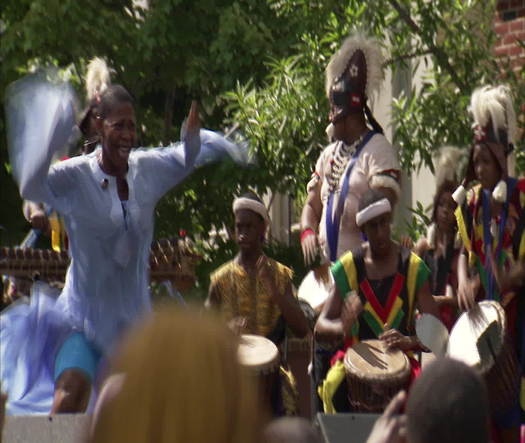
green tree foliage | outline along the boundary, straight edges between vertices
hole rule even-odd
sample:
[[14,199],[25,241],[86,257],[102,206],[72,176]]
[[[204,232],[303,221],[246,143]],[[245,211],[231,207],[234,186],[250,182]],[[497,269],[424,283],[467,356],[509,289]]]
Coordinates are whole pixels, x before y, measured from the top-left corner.
[[[200,100],[204,126],[214,129],[233,129],[248,142],[257,159],[255,165],[242,169],[229,162],[204,168],[163,199],[157,210],[157,236],[169,236],[181,229],[198,238],[208,264],[232,251],[231,243],[221,241],[219,249],[207,247],[210,232],[224,224],[231,226],[231,203],[233,195],[250,186],[261,194],[271,190],[293,195],[300,203],[315,161],[326,141],[327,103],[324,93],[324,69],[331,55],[350,32],[361,29],[379,38],[388,54],[386,64],[396,72],[413,72],[419,67],[429,67],[422,89],[411,89],[395,99],[392,110],[395,138],[404,168],[409,172],[424,164],[431,166],[431,153],[442,144],[468,145],[471,139],[470,124],[466,109],[472,89],[482,84],[506,81],[514,89],[516,104],[525,102],[525,73],[510,70],[505,60],[492,58],[494,3],[486,0],[417,0],[325,1],[299,0],[150,0],[146,2],[95,0],[84,2],[73,0],[4,0],[0,13],[0,97],[4,100],[5,86],[21,75],[39,67],[52,65],[66,68],[81,97],[86,63],[92,56],[105,56],[115,71],[112,81],[124,84],[136,98],[141,142],[145,146],[163,145],[177,140],[181,123],[193,98]],[[4,245],[17,243],[27,228],[20,213],[20,199],[10,175],[5,143],[5,117],[3,109],[0,124],[0,189],[3,205],[1,223],[5,228],[1,240]]]
[[[454,145],[467,149],[472,141],[471,121],[467,111],[471,94],[475,88],[485,84],[508,83],[514,92],[516,107],[525,100],[525,70],[513,71],[508,60],[491,56],[496,36],[493,30],[495,11],[494,2],[441,0],[430,2],[424,0],[408,1],[388,0],[333,2],[294,1],[274,2],[276,13],[293,21],[299,17],[305,25],[304,31],[289,58],[271,62],[266,82],[260,88],[242,85],[233,93],[228,93],[230,118],[239,123],[252,145],[265,155],[265,147],[270,150],[273,169],[269,175],[280,169],[280,145],[287,146],[286,158],[292,161],[282,166],[296,169],[291,178],[277,173],[275,187],[299,196],[325,139],[322,129],[326,123],[327,105],[323,90],[324,69],[330,57],[349,33],[365,30],[383,43],[387,59],[385,65],[401,78],[408,77],[407,85],[418,70],[424,70],[423,86],[403,88],[393,102],[391,117],[394,130],[394,142],[400,149],[400,160],[405,171],[411,172],[426,164],[433,171],[432,155],[443,145]],[[420,235],[425,225],[425,210],[419,207],[411,211],[414,218],[405,226],[412,236]],[[519,170],[525,170],[523,139],[516,146]],[[286,115],[294,116],[289,128],[282,130],[279,124]],[[301,146],[305,155],[297,155],[293,146]],[[318,129],[307,130],[308,138],[299,128],[309,128],[313,125]],[[299,86],[285,88],[290,78]],[[297,102],[298,97],[305,106],[289,107]],[[393,89],[399,88],[394,81]]]
[[[205,0],[197,2],[170,0],[150,0],[147,8],[140,6],[144,2],[95,0],[87,3],[73,0],[7,0],[0,11],[0,29],[2,33],[0,49],[0,95],[3,103],[6,86],[23,74],[40,67],[59,66],[68,70],[72,82],[83,98],[83,78],[87,61],[94,56],[104,56],[115,71],[112,81],[124,84],[133,94],[137,102],[141,145],[158,146],[178,139],[181,123],[193,98],[198,98],[202,104],[204,125],[211,128],[221,128],[224,117],[224,101],[220,96],[240,82],[259,82],[267,71],[265,64],[268,56],[283,57],[296,36],[265,2],[218,0]],[[231,188],[216,194],[207,184],[236,175],[236,169],[231,165],[207,170],[209,177],[199,173],[178,194],[168,197],[161,209],[163,223],[159,223],[159,231],[163,236],[179,227],[197,226],[197,232],[207,232],[207,227],[221,219],[216,217],[204,218],[209,214],[225,214],[232,193]],[[7,230],[2,239],[3,243],[18,243],[25,227],[20,211],[20,203],[15,186],[9,175],[3,109],[2,110],[0,146],[2,169],[2,200],[5,204],[0,224]],[[232,186],[233,178],[225,183]]]

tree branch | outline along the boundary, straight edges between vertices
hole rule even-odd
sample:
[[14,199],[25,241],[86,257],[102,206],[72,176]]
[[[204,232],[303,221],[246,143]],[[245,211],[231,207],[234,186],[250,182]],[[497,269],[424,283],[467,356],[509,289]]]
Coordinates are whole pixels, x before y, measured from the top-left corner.
[[435,53],[431,50],[420,50],[412,53],[404,54],[397,57],[393,57],[385,61],[382,66],[386,67],[395,63],[402,60],[413,59],[411,58],[427,55],[433,54]]
[[[453,67],[449,63],[447,54],[440,48],[433,43],[427,45],[431,53],[433,53],[437,60],[438,64],[449,73],[454,83],[466,94],[468,93],[466,85],[461,81]],[[399,15],[407,24],[415,34],[419,35],[423,34],[420,27],[416,24],[407,11],[401,6],[397,0],[388,0],[392,7],[397,11]]]

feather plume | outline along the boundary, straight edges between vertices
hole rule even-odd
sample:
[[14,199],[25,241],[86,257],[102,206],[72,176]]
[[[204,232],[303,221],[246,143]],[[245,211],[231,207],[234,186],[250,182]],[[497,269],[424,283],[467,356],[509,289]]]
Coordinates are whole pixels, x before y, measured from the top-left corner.
[[86,89],[87,99],[89,103],[94,98],[97,93],[100,94],[111,84],[110,71],[105,60],[99,57],[95,57],[89,62],[86,77]]
[[464,186],[460,185],[455,191],[452,196],[453,200],[460,206],[464,203],[466,196],[466,190]]
[[499,140],[498,128],[507,131],[508,143],[514,143],[517,131],[516,116],[509,87],[504,85],[494,86],[484,86],[476,89],[472,95],[469,109],[473,116],[475,123],[481,127],[485,127],[490,121],[493,126],[494,133]]
[[458,148],[453,146],[443,146],[433,160],[435,172],[436,188],[439,188],[446,180],[458,183],[458,175],[459,171],[458,168],[461,163],[463,155],[462,151]]
[[494,189],[492,193],[493,198],[498,202],[501,203],[505,203],[507,199],[507,185],[505,181],[504,180],[500,180]]
[[367,66],[367,71],[366,96],[370,98],[373,93],[378,90],[383,79],[383,70],[382,65],[383,61],[383,57],[379,43],[376,39],[368,38],[361,34],[357,34],[346,39],[341,47],[332,57],[326,69],[326,78],[325,85],[327,97],[329,94],[333,81],[343,73],[347,66],[348,62],[356,50],[360,49],[364,54]]

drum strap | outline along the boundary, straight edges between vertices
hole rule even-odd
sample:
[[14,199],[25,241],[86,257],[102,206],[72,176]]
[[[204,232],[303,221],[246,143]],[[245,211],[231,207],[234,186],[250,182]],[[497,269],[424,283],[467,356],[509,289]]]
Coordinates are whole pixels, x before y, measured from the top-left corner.
[[284,315],[280,315],[277,321],[275,326],[267,336],[266,338],[270,339],[272,342],[278,346],[282,343],[286,336],[286,322],[283,316]]
[[435,249],[427,251],[427,254],[424,260],[431,270],[431,288],[432,294],[445,294],[447,284],[449,280],[451,271],[451,265],[456,251],[454,247],[454,237],[447,244],[445,250],[445,254],[436,258]]
[[522,208],[520,217],[518,221],[513,239],[513,255],[515,259],[525,258],[525,214],[525,210]]
[[490,197],[487,190],[481,191],[483,213],[482,217],[483,227],[483,238],[485,258],[484,268],[487,275],[487,281],[486,292],[489,299],[498,299],[495,287],[495,277],[493,271],[493,266],[498,266],[501,259],[501,254],[503,243],[506,224],[509,208],[509,201],[512,195],[515,185],[517,181],[511,177],[507,179],[508,188],[507,199],[503,206],[498,227],[498,232],[496,248],[493,254],[493,240],[491,230],[491,210]]
[[470,214],[467,209],[467,202],[465,202],[456,208],[455,213],[456,220],[458,227],[458,231],[462,240],[463,244],[468,252],[472,252],[472,245],[470,240],[469,229],[471,225],[471,219]]
[[330,193],[327,204],[326,223],[326,227],[327,239],[330,251],[330,260],[334,262],[337,258],[338,241],[340,222],[344,207],[345,201],[349,191],[349,182],[351,173],[362,150],[370,140],[376,133],[375,131],[369,131],[357,147],[346,169],[340,193],[338,198],[337,205],[334,211],[334,203],[335,189]]

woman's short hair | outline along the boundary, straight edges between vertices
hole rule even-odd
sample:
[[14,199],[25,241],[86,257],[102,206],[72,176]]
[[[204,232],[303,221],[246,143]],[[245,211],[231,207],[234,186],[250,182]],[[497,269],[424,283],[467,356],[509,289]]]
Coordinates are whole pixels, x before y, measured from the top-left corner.
[[112,109],[116,106],[126,103],[133,105],[134,101],[131,95],[122,85],[116,84],[111,84],[104,90],[100,96],[100,102],[95,106],[94,110],[100,118],[106,118],[110,114]]

